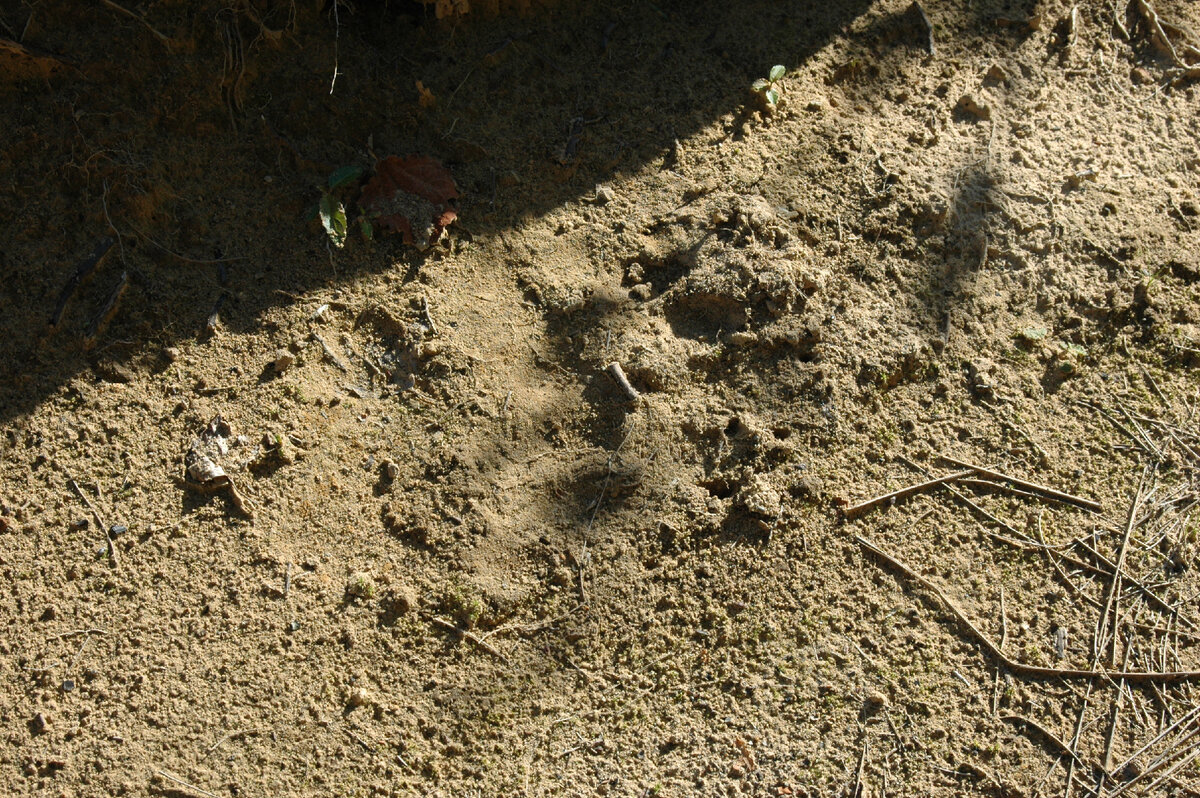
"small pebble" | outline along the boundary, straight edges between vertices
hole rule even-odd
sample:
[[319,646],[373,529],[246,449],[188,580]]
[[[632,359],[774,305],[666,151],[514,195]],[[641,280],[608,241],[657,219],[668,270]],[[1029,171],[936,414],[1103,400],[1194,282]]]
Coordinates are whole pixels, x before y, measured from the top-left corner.
[[729,344],[736,347],[743,347],[750,346],[758,342],[758,338],[757,334],[751,331],[736,331],[729,334],[727,339]]
[[79,518],[71,523],[71,528],[79,530],[86,530],[89,526],[89,520],[86,518]]
[[128,530],[127,526],[118,524],[110,527],[109,533],[111,537],[118,537],[126,533]]
[[281,349],[277,351],[271,365],[277,374],[282,374],[295,363],[295,355],[285,349]]
[[70,679],[65,679],[62,683],[61,687],[64,692],[72,692],[76,688],[76,684],[74,680]]
[[866,708],[870,711],[875,711],[887,707],[889,703],[888,697],[878,690],[870,690],[865,697],[864,702]]
[[998,84],[1006,83],[1008,79],[1008,75],[1002,67],[997,64],[992,64],[989,68],[985,76],[985,80]]
[[294,620],[288,624],[288,631],[292,633],[296,632],[300,629],[300,625],[298,621]]
[[44,733],[47,730],[49,723],[47,719],[42,713],[37,713],[29,724],[30,731],[35,735],[39,735]]
[[615,193],[611,187],[602,185],[596,186],[596,202],[599,204],[607,204],[615,199]]
[[635,285],[631,288],[629,293],[630,297],[638,301],[647,301],[652,297],[653,293],[652,285],[648,283],[640,283]]
[[175,362],[181,357],[181,351],[178,347],[167,347],[163,349],[163,357],[169,362]]
[[964,94],[959,100],[957,104],[957,108],[962,111],[983,120],[987,120],[991,118],[991,110],[989,106],[971,94]]

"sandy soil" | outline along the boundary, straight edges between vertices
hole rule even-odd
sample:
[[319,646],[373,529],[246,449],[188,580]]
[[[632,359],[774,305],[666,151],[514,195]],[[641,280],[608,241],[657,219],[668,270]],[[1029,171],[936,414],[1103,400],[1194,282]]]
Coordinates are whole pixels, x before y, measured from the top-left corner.
[[[436,19],[432,8],[396,3],[8,2],[0,5],[1,174],[0,473],[0,794],[61,796],[546,795],[1195,795],[1200,709],[1189,671],[1200,670],[1196,512],[1200,463],[1200,148],[1196,141],[1197,3],[927,2],[566,3],[519,13]],[[427,251],[351,229],[345,248],[333,247],[310,213],[334,170],[414,153],[440,159],[459,188],[458,221]],[[749,89],[777,63],[787,68],[774,109]],[[959,479],[860,509],[870,498],[956,472]],[[115,242],[92,270],[87,258],[107,237]]]

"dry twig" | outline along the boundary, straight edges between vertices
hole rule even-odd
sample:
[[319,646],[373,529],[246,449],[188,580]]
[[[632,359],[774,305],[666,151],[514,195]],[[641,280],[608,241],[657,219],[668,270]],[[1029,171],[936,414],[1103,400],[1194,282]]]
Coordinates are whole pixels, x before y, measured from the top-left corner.
[[141,16],[119,5],[111,0],[100,0],[104,5],[139,22],[157,38],[168,50],[172,50],[173,41],[152,26]]
[[485,640],[467,630],[461,628],[448,619],[437,616],[427,616],[431,623],[442,628],[456,633],[499,660],[507,664],[509,659],[501,652]]
[[1003,653],[996,644],[973,624],[964,613],[941,589],[900,561],[863,537],[855,535],[855,540],[864,549],[874,554],[930,591],[942,602],[972,634],[985,651],[1014,673],[1032,678],[1092,679],[1101,678],[1113,680],[1124,679],[1132,683],[1165,683],[1200,680],[1200,671],[1127,671],[1094,669],[1053,668],[1031,665],[1014,660]]
[[968,468],[981,475],[1036,493],[1045,498],[1069,504],[1098,513],[1102,510],[1100,504],[1092,500],[1080,497],[1038,484],[1010,476],[988,468],[971,464],[946,455],[940,455],[941,459],[963,468]]
[[843,515],[848,519],[853,519],[867,510],[880,504],[891,502],[925,490],[932,487],[968,476],[973,472],[969,470],[964,470],[928,480],[924,482],[908,486],[892,492],[874,497],[846,509]]

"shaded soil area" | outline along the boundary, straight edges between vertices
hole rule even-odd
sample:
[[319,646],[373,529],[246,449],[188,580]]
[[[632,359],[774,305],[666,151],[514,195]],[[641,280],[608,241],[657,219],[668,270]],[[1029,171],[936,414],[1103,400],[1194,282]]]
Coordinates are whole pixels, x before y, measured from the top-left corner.
[[[457,3],[73,3],[0,3],[0,171],[11,191],[0,193],[0,612],[0,792],[11,795],[1081,795],[1197,792],[1197,506],[1200,501],[1200,149],[1196,137],[1200,12],[1194,3],[876,2],[515,3],[496,16]],[[456,183],[455,219],[429,248],[358,227],[358,193],[382,158],[434,157]],[[317,218],[323,192],[346,205],[350,230],[338,247]],[[776,103],[750,87],[783,65]]]

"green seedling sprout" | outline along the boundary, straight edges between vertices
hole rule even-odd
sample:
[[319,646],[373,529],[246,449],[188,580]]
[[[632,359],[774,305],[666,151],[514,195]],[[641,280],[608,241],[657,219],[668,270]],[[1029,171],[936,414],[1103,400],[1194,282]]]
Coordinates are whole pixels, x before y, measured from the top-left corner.
[[771,68],[767,79],[757,79],[751,86],[752,91],[760,95],[770,110],[774,110],[777,106],[781,99],[780,82],[786,74],[786,68],[782,65],[776,65]]
[[[345,245],[348,231],[348,224],[345,207],[339,196],[339,190],[357,180],[364,173],[360,166],[344,166],[334,171],[327,180],[327,186],[321,188],[322,195],[316,212],[329,239],[336,247],[341,248]],[[363,226],[364,237],[371,238],[371,232],[369,222]]]

